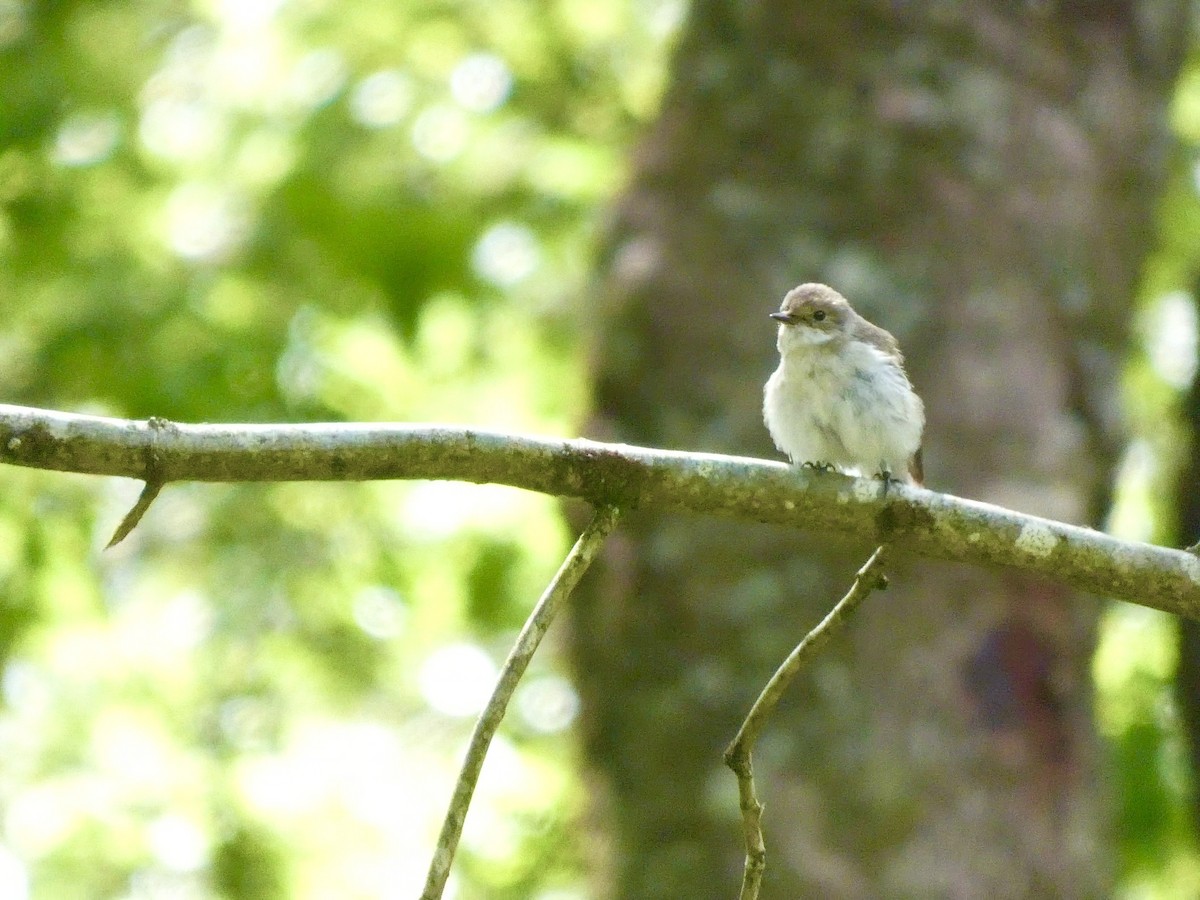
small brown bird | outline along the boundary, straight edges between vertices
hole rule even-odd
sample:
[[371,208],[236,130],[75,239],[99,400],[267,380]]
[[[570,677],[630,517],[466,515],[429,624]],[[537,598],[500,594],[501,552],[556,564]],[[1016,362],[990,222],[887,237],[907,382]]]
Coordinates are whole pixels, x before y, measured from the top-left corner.
[[860,317],[841,294],[824,284],[806,283],[788,292],[779,311],[769,315],[779,323],[777,342],[781,362],[764,386],[764,420],[776,445],[796,465],[832,466],[853,474],[875,474],[887,480],[902,478],[918,485],[922,483],[921,443],[925,420],[923,404],[909,382],[897,342],[890,333]]

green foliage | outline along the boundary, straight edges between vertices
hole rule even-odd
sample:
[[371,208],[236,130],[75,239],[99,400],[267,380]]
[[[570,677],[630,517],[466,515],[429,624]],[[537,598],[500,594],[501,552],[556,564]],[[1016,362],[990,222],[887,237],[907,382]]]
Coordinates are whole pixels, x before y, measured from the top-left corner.
[[248,829],[244,826],[223,840],[213,851],[211,865],[213,889],[218,896],[237,897],[252,897],[270,900],[287,897],[284,887],[283,868],[283,855],[277,842],[271,834]]
[[[570,434],[585,407],[577,305],[598,205],[620,184],[626,143],[657,102],[663,44],[677,11],[670,2],[301,0],[39,3],[0,0],[0,395],[8,402],[187,421],[443,420]],[[138,488],[107,480],[5,470],[0,508],[0,656],[5,662],[0,730],[0,895],[13,898],[415,896],[473,713],[518,625],[567,548],[555,503],[506,489],[440,484],[169,486],[124,546],[100,550]],[[548,658],[530,672],[467,827],[459,897],[528,897],[578,880],[575,792],[563,743],[575,698]]]
[[[1173,122],[1182,147],[1167,190],[1160,203],[1158,247],[1146,264],[1138,307],[1136,340],[1124,375],[1125,412],[1132,438],[1119,472],[1109,529],[1122,537],[1178,546],[1196,539],[1174,533],[1176,485],[1191,435],[1181,407],[1196,371],[1197,349],[1196,289],[1200,282],[1200,201],[1196,163],[1200,142],[1200,71],[1194,58],[1182,74],[1175,97]],[[1114,606],[1102,621],[1099,646],[1094,663],[1097,717],[1112,754],[1117,795],[1122,897],[1191,897],[1200,892],[1200,855],[1190,811],[1195,785],[1184,748],[1186,742],[1173,690],[1178,638],[1175,621],[1167,615],[1138,607]]]

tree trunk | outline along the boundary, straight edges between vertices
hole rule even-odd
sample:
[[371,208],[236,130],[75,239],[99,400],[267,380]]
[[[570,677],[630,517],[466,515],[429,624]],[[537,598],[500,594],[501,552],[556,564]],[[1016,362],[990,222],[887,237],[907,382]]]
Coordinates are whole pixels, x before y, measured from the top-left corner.
[[[632,181],[617,207],[596,292],[594,436],[675,448],[774,455],[760,418],[761,388],[775,361],[772,312],[787,289],[805,280],[827,281],[898,338],[929,414],[924,461],[928,486],[1074,522],[1098,522],[1118,444],[1117,381],[1139,266],[1151,238],[1151,215],[1170,150],[1164,115],[1182,49],[1183,0],[1135,2],[885,2],[881,0],[769,0],[743,4],[696,0],[675,56],[662,114],[634,157]],[[786,696],[755,754],[769,852],[764,897],[1102,897],[1110,888],[1109,813],[1089,707],[1089,662],[1099,602],[1019,577],[902,560],[891,564],[892,590],[875,598]],[[735,897],[743,860],[734,781],[721,754],[760,687],[790,648],[843,592],[871,544],[798,531],[635,514],[573,611],[572,650],[584,704],[584,733],[604,896],[641,899]]]

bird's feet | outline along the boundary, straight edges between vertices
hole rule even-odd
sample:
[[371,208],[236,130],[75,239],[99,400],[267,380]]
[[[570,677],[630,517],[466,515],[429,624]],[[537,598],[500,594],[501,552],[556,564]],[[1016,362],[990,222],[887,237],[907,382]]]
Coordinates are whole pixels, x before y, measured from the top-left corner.
[[890,486],[894,484],[899,485],[904,483],[903,479],[894,477],[890,469],[886,466],[876,473],[875,477],[881,480],[883,485],[883,497],[887,496]]
[[800,464],[800,468],[805,469],[810,469],[822,474],[827,473],[831,473],[837,471],[836,467],[831,463],[819,461],[806,461]]

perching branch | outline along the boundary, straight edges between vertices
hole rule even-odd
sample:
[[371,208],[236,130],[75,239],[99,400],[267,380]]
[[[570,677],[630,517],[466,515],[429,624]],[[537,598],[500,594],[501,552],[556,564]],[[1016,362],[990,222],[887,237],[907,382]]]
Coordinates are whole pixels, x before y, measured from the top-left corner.
[[[799,470],[781,463],[747,458],[659,450],[580,440],[545,439],[450,426],[334,424],[284,425],[158,425],[0,405],[0,462],[63,471],[131,477],[147,481],[242,481],[442,479],[497,483],[604,504],[677,512],[687,511],[852,535],[932,558],[1019,569],[1088,590],[1200,620],[1200,559],[1187,552],[1116,539],[1100,532],[918,488],[894,486],[885,494],[879,481]],[[157,465],[147,462],[152,447]]]
[[752,751],[759,734],[790,682],[870,594],[887,586],[886,577],[878,573],[885,554],[885,546],[880,546],[857,573],[851,588],[818,625],[811,630],[784,661],[763,689],[724,755],[725,762],[737,776],[746,850],[746,858],[739,900],[757,900],[765,866],[766,854],[761,822],[763,808],[757,797],[753,776]]
[[601,548],[605,539],[619,520],[619,510],[609,505],[598,509],[591,522],[580,536],[525,623],[501,671],[495,688],[476,723],[431,862],[421,900],[439,900],[443,893],[473,794],[490,742],[498,727],[517,684],[551,623]]

